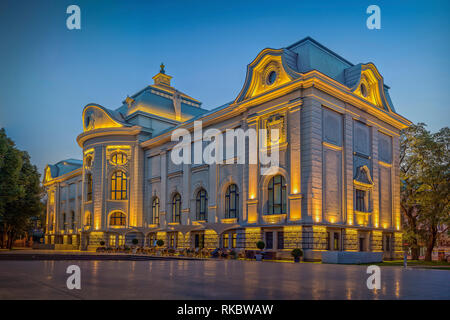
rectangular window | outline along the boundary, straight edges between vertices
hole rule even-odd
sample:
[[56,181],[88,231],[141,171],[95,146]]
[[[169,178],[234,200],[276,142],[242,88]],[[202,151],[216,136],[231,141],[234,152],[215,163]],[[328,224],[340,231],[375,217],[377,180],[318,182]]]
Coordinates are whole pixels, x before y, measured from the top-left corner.
[[356,204],[355,209],[358,211],[362,212],[366,212],[365,201],[366,192],[362,190],[356,189]]
[[125,242],[125,237],[123,235],[119,235],[118,238],[118,245],[120,246],[124,246]]
[[284,232],[282,231],[278,231],[277,236],[277,249],[284,249]]
[[109,238],[110,242],[109,240],[109,245],[112,247],[116,245],[116,236],[114,235],[110,235],[110,240]]
[[273,249],[273,232],[267,232],[265,233],[266,241],[266,248],[269,249]]
[[223,237],[223,248],[228,248],[229,246],[229,234],[224,234]]
[[237,233],[233,233],[232,236],[232,248],[236,248],[237,242]]

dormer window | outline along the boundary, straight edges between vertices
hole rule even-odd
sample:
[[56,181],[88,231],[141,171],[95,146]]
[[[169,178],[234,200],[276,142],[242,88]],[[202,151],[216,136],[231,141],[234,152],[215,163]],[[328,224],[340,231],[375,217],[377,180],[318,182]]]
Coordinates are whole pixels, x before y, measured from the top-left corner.
[[268,85],[272,85],[276,80],[277,79],[277,75],[276,71],[270,71],[267,77],[266,81]]
[[362,95],[367,98],[368,94],[368,90],[365,84],[363,82],[360,86],[360,90]]

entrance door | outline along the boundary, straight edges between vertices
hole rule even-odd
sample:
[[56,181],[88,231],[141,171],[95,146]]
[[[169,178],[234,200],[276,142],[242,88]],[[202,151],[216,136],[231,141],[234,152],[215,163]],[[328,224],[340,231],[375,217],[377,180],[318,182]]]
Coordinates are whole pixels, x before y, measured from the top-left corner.
[[266,249],[273,249],[273,232],[267,232],[265,233],[266,243]]
[[195,248],[204,248],[204,234],[195,234]]
[[364,237],[360,237],[359,240],[359,251],[365,251],[365,239]]

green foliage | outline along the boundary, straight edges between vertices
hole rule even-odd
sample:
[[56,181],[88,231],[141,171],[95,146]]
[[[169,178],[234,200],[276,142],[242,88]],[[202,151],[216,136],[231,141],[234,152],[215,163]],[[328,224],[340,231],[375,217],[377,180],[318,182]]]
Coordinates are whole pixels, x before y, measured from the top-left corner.
[[105,241],[102,240],[99,242],[101,246],[105,246]]
[[132,240],[132,244],[135,245],[139,244],[138,243],[138,239],[134,238]]
[[295,258],[298,258],[303,256],[303,252],[300,248],[296,248],[291,251],[291,255]]
[[427,249],[425,259],[430,261],[433,249],[440,236],[448,231],[449,219],[450,197],[449,193],[450,187],[450,171],[449,158],[450,130],[447,126],[435,133],[431,133],[425,128],[426,124],[420,123],[404,130],[400,138],[401,149],[400,156],[401,202],[401,207],[403,219],[404,238],[412,250],[413,259],[417,259],[419,244],[425,244]]
[[158,239],[156,243],[159,247],[162,247],[164,245],[164,241],[162,239]]
[[265,247],[265,243],[262,241],[258,241],[256,244],[257,248],[261,250],[263,250]]
[[40,199],[42,195],[42,189],[40,185],[40,176],[36,167],[31,164],[29,156],[27,152],[18,150],[12,140],[7,137],[4,129],[0,129],[0,230],[2,247],[11,248],[14,240],[19,236],[26,234],[31,229],[32,217],[39,217],[43,214],[44,206]]

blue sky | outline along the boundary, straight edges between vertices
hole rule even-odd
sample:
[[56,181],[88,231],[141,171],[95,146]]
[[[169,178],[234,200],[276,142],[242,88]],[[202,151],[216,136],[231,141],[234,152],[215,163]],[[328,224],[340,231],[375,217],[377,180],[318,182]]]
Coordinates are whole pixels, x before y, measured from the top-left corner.
[[[112,109],[117,108],[126,96],[134,93],[153,82],[151,78],[158,72],[160,63],[164,62],[175,87],[203,102],[203,107],[210,109],[234,99],[239,92],[245,79],[246,67],[264,47],[282,48],[309,35],[353,63],[374,62],[391,88],[390,94],[398,112],[414,122],[425,121],[433,131],[449,125],[448,104],[450,100],[449,77],[450,1],[442,1],[252,1],[248,0],[234,1],[172,1],[56,0],[25,1],[1,0],[0,5],[0,98],[0,127],[5,127],[9,136],[23,149],[29,151],[33,162],[42,170],[46,163],[53,163],[66,158],[81,158],[81,150],[74,139],[82,132],[81,110],[87,103],[94,102]],[[67,30],[66,25],[66,7],[75,3],[81,7],[81,30]],[[369,30],[366,26],[366,7],[375,3],[381,7],[381,30]]]

